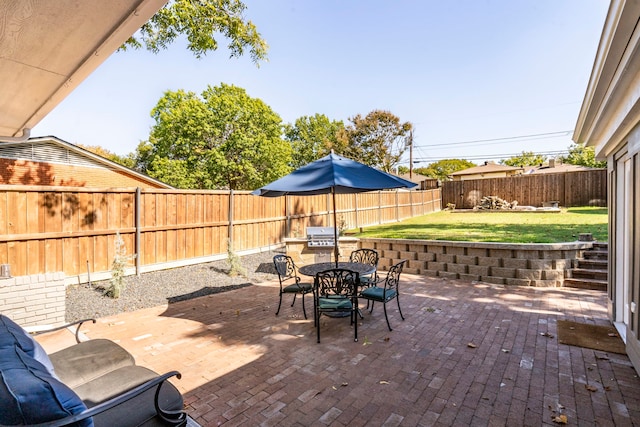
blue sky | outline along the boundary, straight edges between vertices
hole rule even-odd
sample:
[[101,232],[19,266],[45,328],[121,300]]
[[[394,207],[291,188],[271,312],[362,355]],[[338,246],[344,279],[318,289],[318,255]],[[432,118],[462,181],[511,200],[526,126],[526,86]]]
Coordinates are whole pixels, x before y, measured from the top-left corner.
[[231,84],[244,88],[251,97],[263,99],[287,124],[304,115],[323,114],[334,120],[342,120],[380,108],[414,124],[414,159],[416,168],[442,158],[465,158],[477,163],[527,151],[542,153],[566,150],[582,103],[608,6],[605,0],[460,0],[438,1],[329,0],[317,1],[289,0],[246,0],[247,13],[269,45],[269,61],[256,68],[248,58],[230,59],[224,49],[197,60],[179,43],[156,55],[143,51],[116,52],[69,96],[32,130],[32,136],[53,135],[72,143],[101,146],[118,154],[133,152],[140,141],[146,140],[153,122],[149,113],[165,91],[182,89],[200,93],[209,85]]

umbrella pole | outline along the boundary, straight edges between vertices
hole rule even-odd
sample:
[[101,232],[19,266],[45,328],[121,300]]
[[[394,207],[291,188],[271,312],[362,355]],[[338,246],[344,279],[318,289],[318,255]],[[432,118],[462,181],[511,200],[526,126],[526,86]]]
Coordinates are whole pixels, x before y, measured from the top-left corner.
[[331,187],[332,195],[334,227],[334,240],[335,244],[334,249],[335,262],[336,268],[338,268],[339,258],[339,240],[337,220],[336,202],[335,187]]

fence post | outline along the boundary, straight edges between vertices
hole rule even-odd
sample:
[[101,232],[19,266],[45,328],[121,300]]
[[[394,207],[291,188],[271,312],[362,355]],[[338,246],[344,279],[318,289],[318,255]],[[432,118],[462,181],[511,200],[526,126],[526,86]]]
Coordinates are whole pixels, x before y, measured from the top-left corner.
[[290,197],[289,195],[285,195],[285,207],[284,205],[285,213],[285,236],[281,236],[281,239],[291,236],[291,221],[290,208],[289,210],[290,204]]
[[396,218],[396,222],[398,222],[400,221],[399,204],[399,190],[395,190],[395,204]]
[[135,199],[135,210],[134,208],[135,216],[134,220],[135,222],[134,226],[135,228],[134,246],[135,256],[135,262],[136,276],[141,276],[141,252],[140,254],[141,247],[141,188],[136,186]]
[[378,220],[379,224],[382,224],[382,202],[381,191],[378,191],[378,200],[379,204],[378,211]]
[[356,193],[354,193],[354,202],[355,220],[355,228],[359,228],[358,209],[358,194]]
[[228,217],[229,217],[228,240],[229,247],[228,250],[234,250],[233,229],[234,212],[233,208],[234,200],[234,192],[232,188],[229,192],[229,196]]
[[412,193],[414,193],[410,190],[409,189],[410,207],[410,215],[412,219],[414,216],[414,209]]

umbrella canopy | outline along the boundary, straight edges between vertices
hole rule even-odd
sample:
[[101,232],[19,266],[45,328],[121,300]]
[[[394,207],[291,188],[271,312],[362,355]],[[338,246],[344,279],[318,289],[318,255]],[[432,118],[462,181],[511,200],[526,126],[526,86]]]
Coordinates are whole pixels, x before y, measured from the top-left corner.
[[262,188],[255,190],[252,194],[267,197],[276,197],[286,195],[304,195],[333,194],[333,210],[335,245],[335,258],[337,264],[339,253],[335,194],[345,194],[358,193],[385,189],[412,188],[418,184],[378,170],[350,159],[332,153],[318,160],[301,167],[288,175],[273,182]]

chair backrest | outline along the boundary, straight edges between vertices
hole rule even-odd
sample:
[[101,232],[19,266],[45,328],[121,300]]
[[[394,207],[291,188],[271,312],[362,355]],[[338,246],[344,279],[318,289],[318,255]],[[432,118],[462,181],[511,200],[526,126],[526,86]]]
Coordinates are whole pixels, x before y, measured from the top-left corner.
[[387,275],[385,279],[385,290],[393,289],[397,291],[401,273],[402,273],[403,267],[407,260],[402,260],[390,268]]
[[294,279],[298,280],[297,271],[295,264],[293,260],[290,256],[278,254],[273,257],[273,262],[281,284],[286,280],[294,278]]
[[314,283],[314,287],[316,295],[321,297],[332,296],[337,296],[352,297],[357,295],[358,288],[360,280],[358,272],[345,269],[336,268],[323,271],[316,274]]
[[366,264],[371,265],[377,268],[377,265],[379,260],[379,256],[378,252],[372,249],[358,249],[351,252],[350,257],[350,262],[354,262]]

